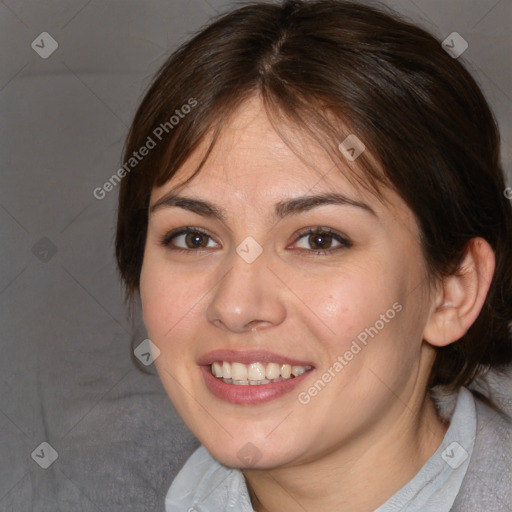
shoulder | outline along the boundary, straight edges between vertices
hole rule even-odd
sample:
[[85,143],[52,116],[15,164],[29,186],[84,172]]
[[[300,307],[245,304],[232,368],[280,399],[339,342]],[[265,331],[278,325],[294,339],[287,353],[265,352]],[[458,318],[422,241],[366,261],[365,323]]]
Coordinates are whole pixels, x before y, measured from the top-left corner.
[[216,462],[206,449],[202,445],[197,448],[187,460],[178,474],[175,478],[171,487],[174,490],[178,490],[181,484],[186,483],[189,488],[191,484],[198,483],[216,466]]
[[166,498],[166,511],[175,510],[170,507],[183,506],[189,506],[193,504],[196,494],[200,491],[201,483],[209,479],[212,473],[218,470],[218,464],[203,446],[199,446],[188,459],[173,481],[168,491]]
[[241,471],[226,467],[213,458],[205,448],[201,445],[189,458],[172,483],[166,496],[165,507],[165,512],[183,512],[192,511],[211,512],[215,511],[238,512],[253,512],[244,477]]
[[509,512],[508,506],[512,501],[512,418],[506,413],[495,410],[482,400],[475,396],[475,403],[477,419],[475,442],[468,468],[452,510],[456,512],[469,512],[485,510]]

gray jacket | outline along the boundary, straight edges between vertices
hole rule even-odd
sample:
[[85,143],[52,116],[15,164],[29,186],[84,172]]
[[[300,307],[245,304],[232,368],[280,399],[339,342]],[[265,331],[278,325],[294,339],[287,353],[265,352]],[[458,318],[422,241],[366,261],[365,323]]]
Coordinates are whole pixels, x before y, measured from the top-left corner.
[[474,448],[466,474],[452,508],[452,512],[512,512],[512,419],[504,413],[499,413],[480,400],[475,400],[477,413],[477,430]]

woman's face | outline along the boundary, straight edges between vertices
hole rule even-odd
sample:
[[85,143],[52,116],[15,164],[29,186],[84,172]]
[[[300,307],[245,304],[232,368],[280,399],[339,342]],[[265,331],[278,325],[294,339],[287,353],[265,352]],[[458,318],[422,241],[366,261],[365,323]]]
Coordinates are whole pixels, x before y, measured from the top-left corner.
[[[152,191],[147,239],[140,283],[144,320],[150,338],[160,351],[156,365],[166,391],[189,428],[218,460],[232,467],[272,468],[310,461],[345,446],[357,446],[357,440],[379,443],[404,417],[404,412],[422,402],[434,350],[421,339],[429,314],[426,271],[419,244],[418,229],[411,212],[394,192],[385,192],[392,207],[351,186],[322,150],[310,142],[306,152],[316,169],[298,158],[272,129],[259,101],[255,98],[243,105],[216,145],[203,170],[186,186],[170,197],[172,189],[195,170],[205,148],[199,148],[170,182]],[[312,196],[325,196],[331,200],[307,200]]]

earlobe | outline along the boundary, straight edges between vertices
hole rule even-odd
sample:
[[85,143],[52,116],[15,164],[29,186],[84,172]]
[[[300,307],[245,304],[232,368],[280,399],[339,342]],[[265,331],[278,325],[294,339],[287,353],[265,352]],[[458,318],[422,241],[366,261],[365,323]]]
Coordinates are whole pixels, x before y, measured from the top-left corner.
[[446,277],[432,299],[432,309],[424,331],[423,339],[432,345],[440,347],[445,346],[458,340],[465,334],[477,318],[483,306],[492,281],[495,267],[495,258],[494,253],[487,241],[482,238],[474,238],[468,242],[465,256],[458,271],[454,274]]

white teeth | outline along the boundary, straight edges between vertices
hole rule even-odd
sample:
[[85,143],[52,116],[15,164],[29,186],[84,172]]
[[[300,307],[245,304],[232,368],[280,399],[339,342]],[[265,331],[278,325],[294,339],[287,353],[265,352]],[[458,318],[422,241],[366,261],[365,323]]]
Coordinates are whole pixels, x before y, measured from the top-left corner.
[[222,365],[222,377],[225,378],[231,378],[232,376],[231,368],[231,364],[228,362],[223,362]]
[[283,378],[290,378],[291,374],[291,365],[287,364],[282,364],[280,369],[280,373]]
[[233,362],[231,365],[231,377],[235,383],[235,381],[246,381],[247,379],[247,369],[246,365],[237,362]]
[[247,379],[250,381],[259,381],[264,379],[265,377],[265,368],[263,364],[256,362],[258,363],[251,363],[249,366],[247,374]]
[[306,371],[305,367],[299,366],[292,366],[291,369],[291,374],[292,374],[296,377],[302,375]]
[[265,374],[266,378],[271,380],[274,379],[278,378],[280,375],[280,366],[276,363],[268,363],[266,367]]
[[273,362],[269,363],[254,362],[248,365],[238,362],[216,361],[211,366],[211,372],[214,376],[223,380],[224,382],[239,385],[253,385],[266,384],[272,382],[277,382],[299,376],[312,368],[311,366],[302,366],[286,364],[281,364]]
[[223,377],[223,370],[222,365],[218,362],[214,362],[212,366],[212,370],[213,374],[217,377]]
[[267,379],[262,379],[264,380],[249,380],[249,385],[253,385],[266,384],[270,383],[271,381]]

